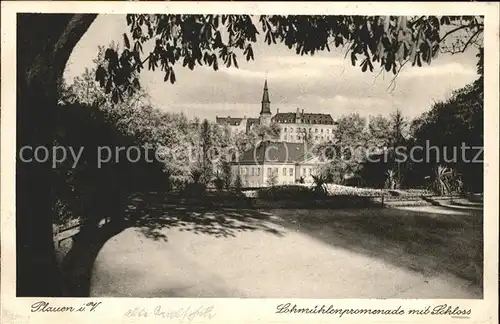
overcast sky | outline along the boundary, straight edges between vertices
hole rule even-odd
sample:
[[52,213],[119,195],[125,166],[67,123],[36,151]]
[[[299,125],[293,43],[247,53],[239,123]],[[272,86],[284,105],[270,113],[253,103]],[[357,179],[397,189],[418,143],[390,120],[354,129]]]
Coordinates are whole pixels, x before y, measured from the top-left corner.
[[[383,73],[376,78],[378,71],[362,73],[359,67],[352,67],[349,58],[344,59],[344,53],[339,49],[313,56],[300,56],[289,50],[283,45],[266,46],[263,42],[262,32],[254,48],[255,60],[247,63],[241,55],[238,68],[222,68],[215,73],[212,69],[197,66],[194,71],[180,67],[175,68],[177,82],[173,85],[163,81],[163,73],[146,71],[141,72],[141,83],[148,91],[154,103],[162,110],[176,112],[183,112],[189,117],[197,116],[214,120],[216,116],[240,116],[255,117],[259,114],[264,81],[267,73],[272,113],[278,109],[282,112],[294,111],[299,108],[309,112],[330,113],[334,118],[347,113],[356,112],[363,116],[382,114],[387,115],[399,107],[407,117],[413,118],[430,109],[432,102],[445,99],[453,91],[477,79],[475,49],[460,55],[442,55],[429,66],[419,68],[407,66],[397,78],[395,91],[389,92],[388,87],[393,74]],[[99,15],[72,53],[65,72],[65,78],[67,82],[84,71],[85,67],[92,67],[92,61],[96,56],[98,45],[108,45],[112,41],[122,42],[124,32],[128,31],[124,15]]]

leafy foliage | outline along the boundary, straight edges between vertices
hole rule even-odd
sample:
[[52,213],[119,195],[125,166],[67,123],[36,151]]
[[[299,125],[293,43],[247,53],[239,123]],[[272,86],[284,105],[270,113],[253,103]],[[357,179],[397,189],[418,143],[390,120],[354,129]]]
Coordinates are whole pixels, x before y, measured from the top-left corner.
[[460,192],[462,188],[462,181],[460,175],[454,170],[448,167],[439,165],[435,168],[435,172],[432,176],[426,177],[430,182],[429,189],[439,195],[451,194],[455,192]]
[[420,66],[424,63],[430,64],[440,52],[462,52],[479,41],[484,28],[482,17],[464,16],[340,16],[264,15],[257,17],[246,15],[176,15],[154,14],[130,14],[125,17],[130,31],[123,34],[124,50],[120,52],[111,47],[106,50],[104,57],[108,64],[97,66],[96,79],[107,93],[111,93],[114,102],[123,99],[123,93],[130,93],[141,87],[136,73],[145,68],[164,72],[164,80],[174,84],[176,80],[174,67],[177,63],[192,70],[197,66],[206,65],[218,71],[220,65],[238,68],[238,56],[242,54],[247,61],[254,59],[253,45],[262,31],[266,45],[281,44],[301,55],[312,55],[321,51],[330,51],[332,46],[346,48],[353,66],[359,66],[362,72],[373,72],[376,64],[385,71],[395,74],[408,62],[415,66]]
[[388,189],[396,189],[397,184],[396,180],[397,174],[394,170],[391,169],[386,172],[386,177],[385,188]]
[[223,181],[223,184],[225,189],[229,189],[230,188],[233,181],[232,171],[231,168],[231,164],[227,161],[223,161],[221,165],[221,177]]
[[240,193],[243,186],[242,184],[242,180],[240,175],[239,172],[236,176],[234,187],[235,187],[235,191],[238,193]]
[[408,137],[408,122],[406,118],[402,114],[401,110],[397,109],[395,112],[390,115],[390,125],[389,129],[390,135],[390,145],[393,147],[397,147],[405,144]]
[[342,116],[337,120],[337,126],[334,132],[334,141],[324,144],[318,145],[317,150],[321,152],[331,161],[321,171],[326,174],[329,181],[333,181],[337,183],[343,183],[344,179],[354,174],[358,171],[358,167],[363,157],[363,148],[367,146],[366,119],[355,113]]
[[328,175],[324,174],[320,174],[318,175],[312,175],[313,181],[314,182],[313,191],[316,195],[321,196],[326,196],[327,192],[325,186],[328,182]]
[[225,181],[223,177],[224,176],[219,173],[216,173],[214,181],[213,180],[215,188],[219,191],[222,191],[224,189],[225,185]]
[[391,127],[391,123],[390,119],[386,118],[387,117],[380,115],[372,116],[369,120],[368,126],[369,136],[369,145],[376,147],[384,147],[388,146],[390,141],[391,135],[390,131]]
[[[440,156],[422,153],[418,158],[426,158],[430,163],[421,163],[415,166],[417,173],[429,176],[433,174],[436,165],[446,164],[461,174],[464,188],[469,191],[482,192],[483,188],[483,155],[481,151],[484,143],[484,100],[483,73],[482,61],[483,51],[480,49],[478,67],[479,78],[471,84],[454,92],[448,100],[435,103],[429,111],[413,121],[411,125],[412,145],[418,145],[424,147],[435,147],[441,152]],[[447,164],[444,160],[444,154],[448,157],[456,157]]]

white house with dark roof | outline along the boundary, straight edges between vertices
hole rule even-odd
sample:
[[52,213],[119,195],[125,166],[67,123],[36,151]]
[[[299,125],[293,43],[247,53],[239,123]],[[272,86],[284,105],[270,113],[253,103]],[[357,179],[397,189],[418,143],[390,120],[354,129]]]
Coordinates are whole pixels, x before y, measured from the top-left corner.
[[274,122],[279,125],[281,130],[280,135],[280,141],[292,143],[303,143],[308,141],[314,143],[328,142],[334,139],[334,132],[336,123],[330,114],[314,113],[306,113],[298,108],[293,112],[280,113],[279,111],[273,116],[271,111],[268,84],[266,79],[264,85],[260,113],[258,118],[250,118],[220,117],[216,117],[216,122],[221,125],[226,125],[230,127],[231,132],[249,132],[254,125],[269,125]]
[[[315,155],[312,150],[312,146],[305,143],[297,143],[265,141],[261,143],[256,147],[245,152],[233,160],[231,165],[233,178],[234,182],[239,175],[243,187],[266,187],[272,185],[289,185],[297,183],[302,177],[305,183],[313,183],[312,175],[316,174],[323,164],[327,162],[319,156]],[[269,181],[272,177],[273,181]]]

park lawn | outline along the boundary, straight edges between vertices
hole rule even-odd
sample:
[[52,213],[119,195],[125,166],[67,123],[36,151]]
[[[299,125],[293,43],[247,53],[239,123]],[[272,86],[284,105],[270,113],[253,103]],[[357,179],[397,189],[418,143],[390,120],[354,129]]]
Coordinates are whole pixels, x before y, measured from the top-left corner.
[[353,209],[347,210],[316,210],[312,211],[303,209],[277,209],[265,211],[279,217],[283,225],[309,235],[323,242],[359,253],[382,259],[391,264],[427,275],[440,274],[450,274],[465,280],[482,289],[483,257],[483,210],[426,206],[421,207]]
[[145,205],[145,216],[134,226],[111,238],[101,250],[94,264],[89,295],[99,297],[172,297],[333,298],[482,298],[482,211],[428,206],[422,207],[353,209],[273,209],[209,208],[158,202]]

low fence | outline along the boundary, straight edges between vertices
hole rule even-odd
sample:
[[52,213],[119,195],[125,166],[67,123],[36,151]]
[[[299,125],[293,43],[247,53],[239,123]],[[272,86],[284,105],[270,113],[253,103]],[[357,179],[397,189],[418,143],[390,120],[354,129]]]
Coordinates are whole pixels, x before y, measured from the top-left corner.
[[63,225],[53,225],[53,238],[54,244],[56,248],[59,248],[61,244],[63,241],[71,238],[77,234],[79,233],[82,222],[78,219],[74,220],[72,220],[67,223]]

